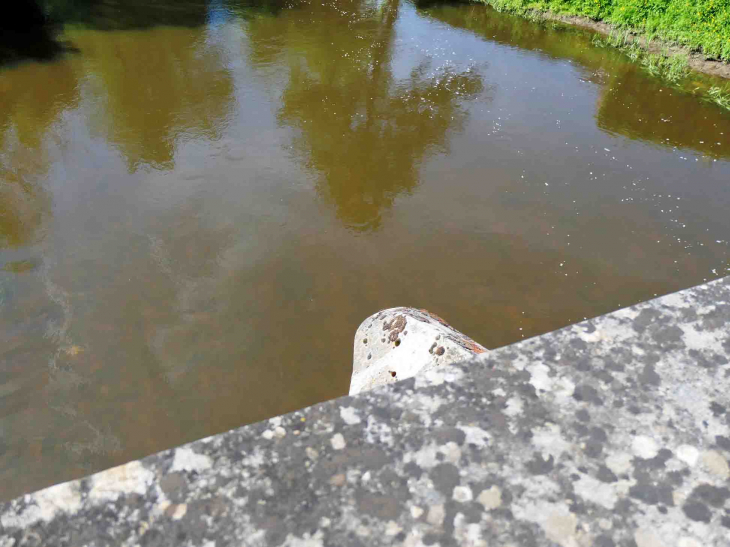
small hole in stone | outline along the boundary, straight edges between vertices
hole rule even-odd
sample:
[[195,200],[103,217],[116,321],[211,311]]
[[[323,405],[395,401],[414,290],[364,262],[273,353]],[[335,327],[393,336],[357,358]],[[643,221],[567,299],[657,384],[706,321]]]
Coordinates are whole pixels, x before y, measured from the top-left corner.
[[397,340],[396,338],[395,345],[396,347],[400,345],[401,341],[399,337]]
[[392,377],[396,377],[396,372],[394,371],[390,371],[390,373]]
[[367,359],[370,360],[372,356],[371,354],[368,354]]
[[368,341],[366,337],[363,341],[364,344],[367,344]]

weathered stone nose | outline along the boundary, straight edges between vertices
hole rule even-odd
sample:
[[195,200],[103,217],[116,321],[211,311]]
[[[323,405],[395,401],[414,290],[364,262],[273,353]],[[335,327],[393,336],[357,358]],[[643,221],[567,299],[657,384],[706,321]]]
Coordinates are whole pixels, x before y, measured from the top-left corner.
[[449,364],[468,359],[487,350],[467,336],[456,330],[439,317],[425,310],[403,307],[382,310],[368,318],[359,327],[355,336],[353,360],[353,371],[349,394],[353,395],[383,385],[412,377],[419,372],[435,366]]

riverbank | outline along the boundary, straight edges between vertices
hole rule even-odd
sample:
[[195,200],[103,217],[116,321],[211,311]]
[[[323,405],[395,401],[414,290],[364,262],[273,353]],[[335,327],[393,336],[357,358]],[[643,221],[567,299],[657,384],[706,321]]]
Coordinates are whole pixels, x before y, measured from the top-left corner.
[[553,0],[476,0],[501,12],[509,12],[533,19],[555,21],[590,29],[608,36],[620,36],[621,40],[611,40],[610,45],[623,47],[634,43],[650,54],[666,58],[682,57],[690,69],[730,80],[730,10],[729,6],[721,7],[714,1],[697,0],[692,9],[677,0],[660,0],[652,5],[636,0],[596,0],[591,4],[585,2]]

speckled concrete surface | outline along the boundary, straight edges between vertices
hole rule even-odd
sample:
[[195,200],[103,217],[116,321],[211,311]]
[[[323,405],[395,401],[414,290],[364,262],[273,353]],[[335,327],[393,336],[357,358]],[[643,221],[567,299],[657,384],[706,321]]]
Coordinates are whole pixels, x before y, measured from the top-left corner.
[[730,545],[730,280],[725,279],[485,354],[469,362],[433,368],[416,377],[352,397],[346,397],[174,449],[87,478],[41,491],[0,506],[0,547],[134,545],[219,546],[424,546],[701,547]]

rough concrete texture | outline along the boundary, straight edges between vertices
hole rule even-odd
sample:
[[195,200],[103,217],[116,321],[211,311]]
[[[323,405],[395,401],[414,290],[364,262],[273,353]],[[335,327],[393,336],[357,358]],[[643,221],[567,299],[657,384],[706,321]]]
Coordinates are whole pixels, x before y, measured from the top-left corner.
[[613,547],[724,547],[730,545],[730,279],[724,279],[481,355],[468,362],[435,367],[411,379],[319,405],[202,440],[0,505],[0,546],[266,546],[309,547],[336,546]]
[[409,378],[426,369],[432,367],[466,360],[487,351],[486,349],[452,327],[439,317],[425,310],[403,307],[398,307],[381,311],[369,317],[361,324],[356,333],[354,342],[353,371],[349,394],[353,395],[369,389]]

